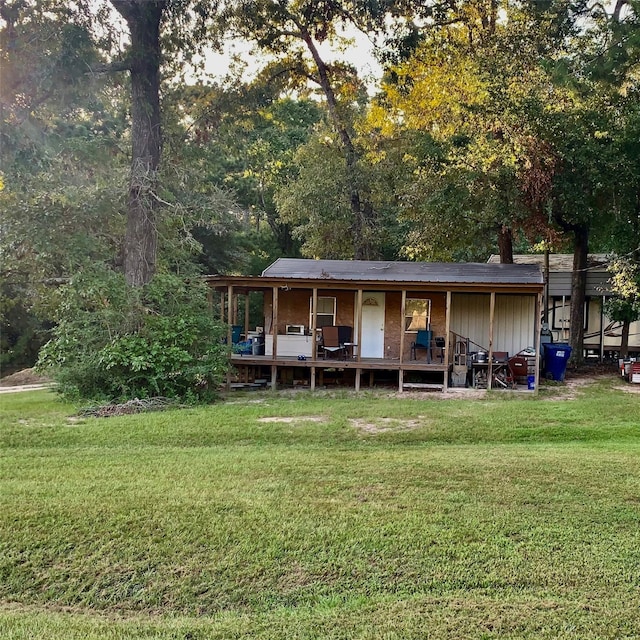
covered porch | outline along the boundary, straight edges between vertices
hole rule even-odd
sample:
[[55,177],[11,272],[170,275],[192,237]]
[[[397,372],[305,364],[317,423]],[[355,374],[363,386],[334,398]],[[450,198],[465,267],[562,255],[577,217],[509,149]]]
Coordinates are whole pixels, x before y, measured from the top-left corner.
[[[231,362],[237,373],[237,384],[261,384],[276,389],[279,385],[300,384],[314,390],[339,373],[344,383],[358,390],[381,379],[397,385],[398,391],[473,386],[473,359],[478,352],[486,352],[487,363],[484,369],[489,389],[493,383],[494,352],[515,354],[527,348],[537,386],[542,283],[541,275],[501,267],[516,265],[442,265],[435,263],[385,263],[346,261],[279,260],[258,277],[208,276],[212,304],[229,327],[228,338]],[[334,353],[323,348],[323,328],[330,326],[349,329],[349,337],[344,349]],[[260,318],[251,320],[250,298],[259,294]],[[429,344],[418,344],[426,335]]]

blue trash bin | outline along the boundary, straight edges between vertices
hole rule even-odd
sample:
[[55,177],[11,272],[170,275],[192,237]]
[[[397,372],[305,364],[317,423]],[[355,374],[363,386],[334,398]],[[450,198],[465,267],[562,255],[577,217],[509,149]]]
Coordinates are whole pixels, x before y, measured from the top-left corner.
[[556,381],[563,381],[564,379],[567,363],[570,357],[572,350],[571,345],[560,343],[543,343],[545,354],[544,371],[545,375],[548,379],[552,379]]

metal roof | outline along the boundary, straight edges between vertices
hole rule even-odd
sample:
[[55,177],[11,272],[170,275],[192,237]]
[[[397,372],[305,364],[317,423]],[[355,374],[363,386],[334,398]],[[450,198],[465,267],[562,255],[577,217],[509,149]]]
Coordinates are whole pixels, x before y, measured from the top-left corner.
[[464,283],[522,285],[543,283],[543,275],[539,265],[522,264],[456,263],[338,260],[323,260],[280,258],[262,272],[262,277],[332,281],[369,281],[405,283],[432,283],[449,284]]
[[[551,271],[573,272],[573,254],[549,254],[549,267]],[[544,267],[545,258],[543,254],[519,254],[513,256],[514,263],[519,264],[536,264]],[[587,267],[596,269],[600,266],[602,270],[606,270],[606,266],[610,260],[608,254],[588,254]],[[489,259],[488,263],[499,263],[500,259],[500,255],[492,254]]]

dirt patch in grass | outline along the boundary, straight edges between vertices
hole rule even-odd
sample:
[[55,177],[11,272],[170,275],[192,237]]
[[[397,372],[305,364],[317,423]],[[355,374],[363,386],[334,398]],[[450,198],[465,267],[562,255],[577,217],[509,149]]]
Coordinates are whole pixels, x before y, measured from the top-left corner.
[[0,386],[7,387],[49,383],[50,379],[38,373],[32,368],[28,368],[4,377],[0,381]]
[[635,394],[640,394],[640,384],[625,383],[627,384],[617,386],[619,385],[614,386],[615,389],[628,393]]
[[289,424],[299,422],[313,422],[318,423],[325,422],[326,418],[322,416],[307,416],[285,417],[269,417],[259,418],[257,422],[266,423],[280,423]]
[[416,429],[424,425],[424,417],[419,415],[417,419],[402,420],[391,418],[379,418],[374,422],[362,419],[352,419],[348,422],[355,428],[360,431],[371,434],[390,432],[406,431]]

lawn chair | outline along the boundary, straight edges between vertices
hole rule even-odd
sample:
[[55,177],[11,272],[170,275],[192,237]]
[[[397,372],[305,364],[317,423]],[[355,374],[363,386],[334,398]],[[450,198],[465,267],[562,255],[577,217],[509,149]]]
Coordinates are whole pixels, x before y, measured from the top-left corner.
[[346,359],[347,351],[346,343],[351,343],[352,328],[347,326],[321,326],[322,338],[320,347],[322,351],[325,360],[330,356],[334,359],[339,358]]
[[422,349],[426,350],[426,355],[427,363],[431,363],[431,350],[432,330],[418,330],[415,341],[411,345],[411,360],[417,360],[416,353],[417,349]]

